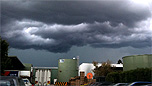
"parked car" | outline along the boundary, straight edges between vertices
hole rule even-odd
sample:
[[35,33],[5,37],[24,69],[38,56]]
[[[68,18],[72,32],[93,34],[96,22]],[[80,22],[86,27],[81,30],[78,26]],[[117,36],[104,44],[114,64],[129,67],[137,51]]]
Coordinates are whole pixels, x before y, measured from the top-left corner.
[[152,84],[152,82],[144,82],[140,81],[138,82],[134,82],[128,85],[131,86],[142,86],[140,85],[144,86],[150,84]]
[[0,83],[1,81],[0,86],[25,86],[24,82],[23,82],[22,78],[17,77],[13,76],[0,76]]
[[17,86],[14,80],[12,79],[8,80],[0,80],[0,86]]
[[32,85],[28,79],[27,78],[23,79],[23,80],[26,86],[32,86]]
[[148,85],[143,85],[146,86],[152,86],[152,84],[146,84]]
[[128,83],[116,83],[118,84],[114,84],[113,86],[128,86]]

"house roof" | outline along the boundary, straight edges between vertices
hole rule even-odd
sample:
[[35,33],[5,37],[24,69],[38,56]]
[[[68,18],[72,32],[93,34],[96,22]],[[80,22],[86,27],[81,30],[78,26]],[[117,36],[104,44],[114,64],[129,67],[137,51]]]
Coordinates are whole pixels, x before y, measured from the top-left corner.
[[18,56],[8,56],[9,61],[10,59],[10,64],[8,68],[5,69],[7,70],[21,70],[25,68],[25,67],[22,63],[17,57]]

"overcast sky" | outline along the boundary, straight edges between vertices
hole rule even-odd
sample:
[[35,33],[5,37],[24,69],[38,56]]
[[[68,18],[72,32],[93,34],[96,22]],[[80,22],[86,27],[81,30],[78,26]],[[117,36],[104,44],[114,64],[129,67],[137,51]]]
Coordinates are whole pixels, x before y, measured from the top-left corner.
[[102,62],[108,60],[108,59],[114,63],[115,63],[124,56],[130,55],[147,54],[152,54],[152,1],[148,0],[92,0],[94,1],[88,0],[61,0],[57,1],[53,0],[37,0],[39,1],[31,0],[1,0],[1,35],[3,39],[7,40],[10,45],[9,55],[14,55],[18,57],[23,63],[30,63],[36,66],[57,66],[57,60],[60,58],[65,58],[65,59],[79,56],[80,63],[85,62],[90,62],[95,61]]

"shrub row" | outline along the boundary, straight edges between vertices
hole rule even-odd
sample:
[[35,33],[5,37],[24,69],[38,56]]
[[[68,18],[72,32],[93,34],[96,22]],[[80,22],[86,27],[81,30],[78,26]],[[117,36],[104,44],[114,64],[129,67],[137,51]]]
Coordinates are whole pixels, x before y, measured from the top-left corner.
[[138,69],[128,71],[118,72],[113,72],[109,73],[106,77],[106,81],[112,82],[115,83],[121,83],[122,82],[127,83],[137,81],[151,81],[152,79],[152,68],[136,68]]

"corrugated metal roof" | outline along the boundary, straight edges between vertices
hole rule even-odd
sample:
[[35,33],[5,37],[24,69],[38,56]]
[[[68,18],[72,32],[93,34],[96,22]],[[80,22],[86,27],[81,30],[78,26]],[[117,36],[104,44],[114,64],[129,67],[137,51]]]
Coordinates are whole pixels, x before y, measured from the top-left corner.
[[31,68],[38,69],[58,69],[58,67],[33,67]]

